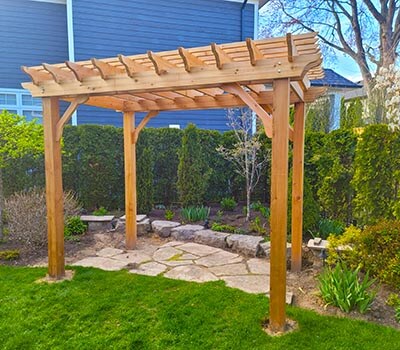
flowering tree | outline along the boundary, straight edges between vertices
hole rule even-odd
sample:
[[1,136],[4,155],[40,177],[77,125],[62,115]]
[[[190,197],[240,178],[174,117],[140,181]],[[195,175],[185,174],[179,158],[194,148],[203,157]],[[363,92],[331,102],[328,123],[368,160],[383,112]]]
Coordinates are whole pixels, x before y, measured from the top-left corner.
[[249,221],[250,217],[250,211],[251,195],[260,178],[263,165],[269,160],[269,154],[261,154],[261,149],[262,145],[257,134],[253,135],[252,131],[253,121],[253,116],[250,110],[244,109],[237,110],[228,110],[228,117],[229,121],[228,124],[233,130],[235,135],[236,141],[232,149],[228,149],[221,146],[217,149],[225,159],[233,164],[237,173],[245,178],[246,186],[246,220]]

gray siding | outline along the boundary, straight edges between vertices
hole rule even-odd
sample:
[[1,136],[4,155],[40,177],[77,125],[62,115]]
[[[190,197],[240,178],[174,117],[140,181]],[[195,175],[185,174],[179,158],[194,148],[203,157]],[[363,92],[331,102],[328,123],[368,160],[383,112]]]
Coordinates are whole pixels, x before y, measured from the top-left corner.
[[[208,45],[212,42],[223,43],[241,40],[241,3],[225,1],[207,0],[156,0],[152,1],[146,0],[127,1],[123,0],[87,0],[83,1],[73,0],[75,60],[84,60],[93,57],[100,58],[114,56],[120,53],[128,55],[142,53],[148,50],[159,51],[175,49],[180,46],[189,47]],[[172,124],[179,124],[183,127],[192,122],[203,128],[226,130],[226,110],[209,110],[202,111],[166,112],[153,119],[149,125],[156,127]],[[123,116],[114,112],[85,106],[80,109],[78,115],[78,123],[93,123],[121,125]],[[254,5],[248,4],[245,11],[244,32],[244,37],[253,37],[254,27]]]
[[65,5],[59,4],[21,0],[0,0],[0,7],[1,18],[0,23],[0,88],[21,88],[21,82],[29,81],[29,77],[20,70],[21,65],[31,66],[40,64],[44,62],[51,63],[56,63],[65,61],[68,57],[67,22]]

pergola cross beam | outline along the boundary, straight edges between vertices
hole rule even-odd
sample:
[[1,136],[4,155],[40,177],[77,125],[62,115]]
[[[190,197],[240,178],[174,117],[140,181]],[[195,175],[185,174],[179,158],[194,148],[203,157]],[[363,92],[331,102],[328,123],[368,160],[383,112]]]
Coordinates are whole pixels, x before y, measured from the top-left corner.
[[[249,107],[262,121],[266,135],[272,138],[271,209],[271,239],[270,320],[271,330],[284,332],[286,315],[285,310],[288,170],[288,141],[293,138],[293,178],[292,235],[293,241],[292,270],[301,269],[302,215],[302,190],[304,155],[304,103],[314,101],[325,89],[310,86],[310,79],[321,79],[323,75],[321,53],[317,43],[316,32],[277,38],[223,44],[153,53],[149,50],[146,54],[98,59],[22,68],[31,78],[31,82],[22,84],[32,95],[43,99],[43,118],[45,141],[46,189],[49,247],[49,276],[57,280],[64,277],[62,176],[61,171],[61,139],[63,127],[80,104],[112,109],[123,113],[124,138],[126,237],[126,248],[131,249],[135,248],[137,235],[136,168],[136,146],[140,132],[159,112],[168,111],[222,108]],[[72,102],[60,119],[59,114],[59,100]],[[289,108],[292,103],[295,107],[295,118],[294,129],[289,124]],[[135,112],[147,112],[145,116],[136,127]]]

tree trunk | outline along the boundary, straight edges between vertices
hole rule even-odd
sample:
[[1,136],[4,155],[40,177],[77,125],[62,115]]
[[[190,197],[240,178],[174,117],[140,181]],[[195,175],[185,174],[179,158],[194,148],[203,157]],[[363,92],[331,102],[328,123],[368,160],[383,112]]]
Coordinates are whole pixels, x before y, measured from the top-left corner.
[[4,237],[3,230],[3,217],[4,203],[4,199],[3,180],[3,171],[1,167],[0,168],[0,239],[1,241]]
[[251,190],[250,192],[247,188],[247,193],[246,198],[247,196],[246,206],[247,210],[246,211],[246,221],[249,221],[250,219],[250,210],[251,194]]

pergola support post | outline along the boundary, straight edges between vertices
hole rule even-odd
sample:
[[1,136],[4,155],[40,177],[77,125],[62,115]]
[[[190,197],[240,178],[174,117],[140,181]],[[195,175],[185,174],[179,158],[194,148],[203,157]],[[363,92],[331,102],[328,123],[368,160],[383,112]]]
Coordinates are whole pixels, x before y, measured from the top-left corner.
[[57,138],[57,124],[59,120],[59,101],[57,97],[42,98],[43,108],[43,120],[44,132],[45,154],[46,194],[47,215],[48,235],[48,274],[50,278],[57,279],[62,279],[65,274],[64,249],[63,195],[62,178],[61,143]]
[[291,272],[297,272],[301,271],[302,265],[302,238],[303,230],[302,232],[303,222],[303,189],[304,167],[304,137],[305,115],[305,110],[304,103],[298,103],[295,105],[294,124],[293,149],[293,164],[292,187],[292,220],[291,224],[292,230]]
[[290,90],[289,79],[278,79],[273,82],[273,108],[272,131],[272,148],[271,201],[271,251],[270,260],[271,264],[270,281],[270,322],[269,327],[272,332],[284,332],[286,323],[286,255],[287,233],[287,212],[288,190],[288,159],[289,137],[288,122],[289,124],[289,102]]
[[124,112],[123,117],[124,141],[124,156],[125,178],[125,204],[126,226],[126,249],[133,249],[136,247],[137,235],[137,201],[136,178],[136,150],[135,129],[135,114],[132,112]]

